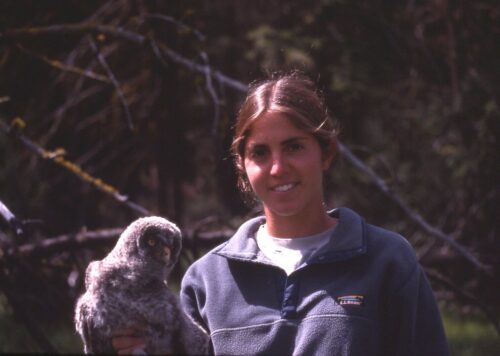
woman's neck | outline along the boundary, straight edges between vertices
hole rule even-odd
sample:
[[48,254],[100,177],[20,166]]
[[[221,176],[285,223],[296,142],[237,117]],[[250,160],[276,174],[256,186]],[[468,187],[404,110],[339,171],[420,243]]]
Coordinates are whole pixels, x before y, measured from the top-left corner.
[[317,234],[332,227],[337,223],[337,219],[329,216],[322,207],[321,211],[308,214],[285,216],[279,215],[265,209],[264,210],[266,218],[266,229],[268,234],[275,237],[289,238],[302,237]]

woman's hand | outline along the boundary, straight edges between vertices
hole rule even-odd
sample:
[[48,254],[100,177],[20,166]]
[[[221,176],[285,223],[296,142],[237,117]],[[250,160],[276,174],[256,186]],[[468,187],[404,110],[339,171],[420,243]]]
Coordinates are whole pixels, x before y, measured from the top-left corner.
[[136,329],[123,329],[115,332],[112,338],[112,345],[115,350],[118,354],[145,354],[145,342],[144,338],[140,336],[140,331]]

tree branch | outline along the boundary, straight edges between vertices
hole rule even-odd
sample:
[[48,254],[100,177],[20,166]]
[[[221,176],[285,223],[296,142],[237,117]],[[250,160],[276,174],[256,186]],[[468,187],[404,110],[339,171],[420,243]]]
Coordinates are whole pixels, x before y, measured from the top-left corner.
[[32,27],[7,30],[0,34],[0,40],[22,39],[41,36],[54,35],[80,35],[90,33],[96,35],[101,33],[111,36],[124,39],[139,44],[144,44],[146,37],[137,33],[120,27],[82,22],[84,23],[69,24],[55,25],[44,27]]
[[59,61],[51,59],[41,54],[35,52],[24,47],[20,45],[16,45],[18,49],[34,57],[39,59],[49,65],[55,68],[65,72],[69,72],[95,80],[108,84],[112,84],[111,80],[106,77],[88,70],[83,69],[67,65]]
[[209,64],[208,56],[205,51],[201,51],[200,55],[205,63],[204,68],[205,79],[206,85],[207,90],[212,100],[214,107],[214,116],[212,126],[212,136],[216,139],[218,133],[220,113],[219,107],[220,101],[213,85],[212,80],[212,76],[211,72],[212,70]]
[[52,238],[47,238],[35,243],[23,244],[18,246],[16,250],[10,249],[4,254],[8,257],[44,257],[54,253],[68,250],[76,247],[80,248],[98,245],[105,243],[111,242],[119,237],[119,235],[123,232],[124,228],[111,228],[109,229],[103,229],[95,231],[83,231],[78,233],[62,235]]
[[494,326],[498,334],[500,335],[500,324],[497,315],[490,310],[487,305],[467,291],[459,287],[449,279],[443,275],[436,271],[431,269],[426,269],[425,272],[430,278],[443,285],[447,288],[455,293],[459,298],[463,300],[479,307],[484,314]]
[[[114,242],[126,228],[108,228],[92,231],[82,231],[71,234],[66,234],[51,238],[47,238],[34,243],[28,243],[17,246],[17,248],[10,248],[4,252],[4,257],[13,259],[22,258],[46,257],[58,252],[65,251],[71,249],[91,247]],[[188,246],[192,245],[191,241],[201,242],[202,247],[212,247],[226,240],[233,235],[233,231],[226,230],[206,232],[196,232],[196,234],[191,230],[183,230],[183,241]],[[3,258],[0,254],[0,262]]]
[[432,226],[419,214],[415,211],[398,195],[392,192],[383,179],[376,174],[370,167],[365,164],[349,150],[346,146],[339,142],[338,144],[339,150],[344,157],[359,170],[366,174],[370,179],[381,191],[401,208],[405,214],[421,228],[425,232],[429,235],[449,245],[456,251],[462,255],[470,262],[479,269],[490,274],[492,269],[481,262],[471,253],[464,247],[453,239],[451,236],[447,235],[438,229]]
[[87,37],[91,48],[97,57],[99,62],[106,72],[117,93],[119,99],[122,105],[127,121],[127,125],[130,130],[133,130],[134,128],[130,111],[126,100],[121,89],[120,83],[119,83],[104,57],[99,50],[95,41],[89,36]]
[[[140,45],[144,45],[148,42],[156,42],[154,39],[120,27],[96,24],[86,22],[82,23],[49,26],[47,27],[34,27],[8,30],[0,34],[0,40],[21,39],[40,36],[55,35],[62,35],[66,34],[70,35],[79,34],[79,35],[91,33],[96,35],[101,33],[126,40]],[[169,59],[174,62],[200,74],[204,74],[205,69],[203,65],[186,58],[162,44],[151,44],[152,48],[156,47],[160,48]],[[226,85],[242,92],[246,92],[248,86],[225,75],[218,71],[212,71],[212,76],[217,80]]]
[[199,41],[204,41],[206,36],[196,29],[191,27],[180,21],[170,16],[161,14],[149,13],[147,13],[141,16],[145,19],[158,19],[163,21],[174,25],[180,29],[194,35]]
[[[0,120],[0,129],[2,130],[11,137],[17,139],[32,152],[42,158],[51,160],[68,171],[75,175],[82,180],[90,184],[105,193],[111,196],[118,201],[126,205],[140,215],[150,215],[150,212],[146,209],[138,204],[131,201],[127,196],[122,194],[114,187],[106,183],[99,178],[94,177],[72,162],[64,158],[64,150],[60,149],[53,151],[49,151],[38,145],[29,139],[17,130],[17,132],[13,133],[15,125],[10,127]],[[15,119],[24,123],[20,118]]]
[[0,202],[0,214],[6,223],[11,227],[14,232],[16,236],[20,236],[24,234],[24,231],[21,223],[9,209],[1,200]]

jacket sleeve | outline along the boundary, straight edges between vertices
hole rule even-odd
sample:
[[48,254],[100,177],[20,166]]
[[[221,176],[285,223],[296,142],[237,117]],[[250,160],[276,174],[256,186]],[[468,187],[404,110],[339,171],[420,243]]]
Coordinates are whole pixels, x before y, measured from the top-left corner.
[[[198,276],[192,265],[187,271],[183,278],[181,283],[180,300],[182,308],[185,313],[191,320],[193,322],[199,326],[210,336],[210,330],[201,315],[200,310],[204,302],[204,292],[200,285],[202,285],[201,276]],[[213,354],[213,346],[210,338],[210,354]]]
[[447,341],[439,311],[433,292],[421,266],[417,263],[409,277],[386,301],[386,321],[383,339],[386,352],[383,354],[398,356],[422,355],[431,356],[449,356],[450,354]]

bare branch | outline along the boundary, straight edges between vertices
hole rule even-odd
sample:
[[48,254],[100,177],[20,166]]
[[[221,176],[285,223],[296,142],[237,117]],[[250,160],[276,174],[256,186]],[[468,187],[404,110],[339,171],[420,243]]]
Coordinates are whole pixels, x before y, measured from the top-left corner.
[[[205,66],[184,57],[162,44],[155,44],[159,47],[165,56],[169,58],[170,60],[191,70],[199,73],[204,74],[205,70]],[[248,89],[247,85],[237,80],[231,78],[227,76],[216,70],[212,70],[211,75],[220,82],[232,88],[241,92],[246,92]]]
[[0,216],[2,216],[4,220],[13,230],[17,236],[19,236],[23,234],[23,230],[21,225],[16,217],[2,201],[0,201]]
[[[126,205],[140,215],[150,215],[149,211],[143,207],[131,201],[127,196],[122,194],[114,187],[106,183],[99,178],[94,177],[72,162],[64,158],[64,150],[60,149],[53,151],[49,151],[38,145],[19,132],[9,136],[16,138],[22,143],[31,151],[42,158],[51,160],[68,171],[75,175],[82,180],[92,185],[101,191],[109,195],[110,195],[118,201]],[[12,130],[2,121],[0,121],[0,127],[5,133],[9,134]]]
[[112,241],[118,237],[124,229],[122,228],[114,228],[110,229],[105,229],[94,231],[85,231],[74,234],[62,235],[57,237],[45,239],[35,243],[25,244],[18,246],[16,250],[10,249],[6,252],[6,256],[29,257],[42,257],[50,255],[56,252],[64,251],[74,247],[87,247]]
[[370,167],[365,164],[349,150],[346,146],[339,142],[338,144],[339,150],[346,159],[358,169],[367,175],[371,180],[380,190],[400,207],[410,219],[414,221],[423,231],[449,245],[463,256],[470,262],[479,269],[490,274],[490,267],[486,266],[464,247],[453,239],[453,238],[432,226],[419,214],[410,207],[400,196],[393,193],[381,177],[378,176]]
[[[198,73],[204,74],[204,66],[191,60],[186,58],[162,44],[152,44],[155,40],[132,31],[119,27],[89,23],[78,23],[76,24],[57,25],[45,27],[34,27],[8,30],[0,34],[0,40],[5,39],[20,39],[40,36],[53,35],[76,34],[98,34],[102,33],[111,36],[124,39],[140,45],[144,45],[149,41],[152,48],[157,47],[172,61]],[[231,78],[218,71],[212,71],[212,76],[220,82],[232,88],[243,92],[247,92],[247,86],[241,82]]]
[[54,117],[52,123],[47,131],[40,139],[41,144],[47,143],[55,134],[61,124],[65,118],[66,111],[76,106],[86,99],[98,93],[105,87],[97,84],[86,89],[79,91],[73,89],[73,92],[66,101],[57,108],[54,112],[49,115],[49,117]]
[[219,109],[220,101],[216,92],[213,86],[212,79],[211,68],[209,64],[208,55],[203,50],[200,54],[202,58],[205,63],[204,67],[204,71],[207,90],[212,100],[214,107],[214,117],[212,125],[212,136],[215,137],[217,136],[219,123],[220,114]]
[[[45,257],[61,251],[66,251],[70,249],[91,247],[114,242],[126,228],[108,228],[92,231],[81,231],[77,233],[61,235],[56,237],[43,239],[43,240],[33,243],[22,244],[16,248],[11,248],[4,252],[5,258],[12,258],[16,259],[20,258]],[[188,229],[183,231],[185,246],[189,247],[194,244],[189,242],[196,240],[197,245],[201,243],[201,247],[212,247],[228,239],[235,232],[228,230],[206,232],[195,232]],[[3,258],[0,254],[0,262]]]
[[130,111],[128,105],[121,89],[120,83],[117,80],[111,69],[106,61],[104,57],[100,52],[95,42],[92,37],[88,36],[88,40],[91,47],[97,57],[99,62],[106,72],[111,82],[115,88],[121,103],[124,110],[127,121],[128,129],[133,130],[134,128]]
[[13,219],[14,221],[15,217],[13,213],[7,208],[1,200],[0,203],[0,214],[4,219],[7,223],[10,223]]
[[17,45],[17,48],[22,51],[37,58],[51,66],[65,72],[69,72],[108,84],[112,83],[108,78],[99,74],[93,72],[89,70],[85,70],[77,67],[69,66],[61,62],[47,57],[43,55],[26,48],[20,45]]
[[32,27],[8,30],[0,34],[0,40],[17,39],[21,39],[40,36],[53,35],[59,35],[63,34],[72,35],[76,34],[78,35],[90,33],[96,35],[101,33],[111,36],[124,39],[138,44],[142,44],[146,41],[146,37],[137,33],[120,27],[89,23],[78,23],[74,24],[55,25],[44,27]]
[[169,23],[173,24],[180,29],[194,35],[199,41],[204,41],[206,36],[196,29],[191,27],[176,19],[170,16],[161,14],[157,14],[147,13],[142,16],[146,19],[158,19],[163,21]]
[[498,316],[488,308],[488,306],[465,289],[461,288],[451,281],[450,279],[436,271],[431,269],[426,269],[425,272],[430,278],[443,285],[447,288],[452,291],[461,299],[467,302],[477,306],[483,311],[485,316],[489,319],[496,329],[498,334],[500,335],[500,326]]

